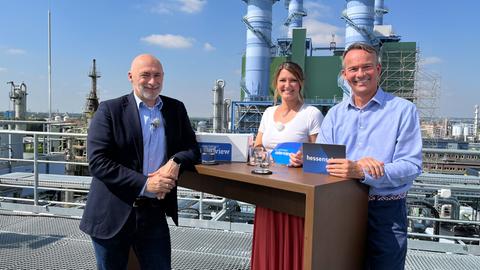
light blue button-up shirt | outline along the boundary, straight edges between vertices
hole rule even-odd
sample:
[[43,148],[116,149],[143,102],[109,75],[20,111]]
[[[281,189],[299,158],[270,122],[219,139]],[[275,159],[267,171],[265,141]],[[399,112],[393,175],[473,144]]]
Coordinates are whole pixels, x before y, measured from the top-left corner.
[[[149,107],[134,94],[138,109],[141,124],[143,140],[143,151],[144,155],[143,164],[143,174],[147,175],[159,169],[165,163],[166,157],[166,141],[164,120],[162,115],[161,110],[163,104],[160,96],[153,107]],[[145,191],[146,183],[139,196],[144,196],[154,198],[155,194]]]
[[422,142],[419,124],[419,117],[415,105],[408,101],[385,92],[380,87],[375,95],[362,109],[355,106],[353,99],[345,100],[329,110],[322,123],[320,132],[317,138],[317,143],[338,144],[346,145],[346,153],[347,159],[355,161],[368,156],[385,163],[385,173],[383,177],[375,179],[365,171],[365,178],[362,182],[370,186],[370,195],[392,195],[406,192],[412,185],[415,178],[421,173],[422,163]]

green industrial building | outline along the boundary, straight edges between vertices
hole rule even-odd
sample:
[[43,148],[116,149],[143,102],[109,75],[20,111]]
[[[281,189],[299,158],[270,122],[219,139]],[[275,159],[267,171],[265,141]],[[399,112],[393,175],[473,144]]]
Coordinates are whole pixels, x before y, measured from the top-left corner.
[[[270,68],[270,82],[269,97],[263,97],[258,100],[250,101],[243,101],[245,94],[242,90],[241,96],[242,102],[232,102],[232,112],[231,119],[234,119],[231,132],[251,132],[255,133],[265,108],[272,105],[274,90],[271,83],[277,67],[286,60],[295,62],[303,68],[305,77],[305,83],[303,91],[306,103],[317,106],[325,115],[329,108],[341,101],[343,97],[343,91],[338,82],[342,66],[342,56],[343,50],[334,49],[331,56],[311,56],[311,40],[306,38],[306,29],[293,29],[292,39],[288,39],[282,44],[284,55],[272,57]],[[415,76],[417,68],[417,50],[415,42],[383,42],[380,51],[382,70],[380,81],[380,85],[385,91],[409,100],[415,103]],[[245,75],[245,56],[242,62],[242,79]]]

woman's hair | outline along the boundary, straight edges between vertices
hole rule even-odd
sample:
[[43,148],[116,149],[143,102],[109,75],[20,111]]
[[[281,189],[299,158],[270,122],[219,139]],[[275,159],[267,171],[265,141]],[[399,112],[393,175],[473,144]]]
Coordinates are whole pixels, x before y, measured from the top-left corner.
[[297,64],[293,62],[288,62],[288,61],[279,65],[276,71],[272,85],[274,89],[274,105],[276,105],[278,98],[277,81],[281,71],[285,69],[286,70],[293,74],[294,76],[298,81],[300,85],[299,96],[299,100],[302,104],[304,102],[304,98],[301,90],[303,89],[304,83],[304,76],[302,68]]

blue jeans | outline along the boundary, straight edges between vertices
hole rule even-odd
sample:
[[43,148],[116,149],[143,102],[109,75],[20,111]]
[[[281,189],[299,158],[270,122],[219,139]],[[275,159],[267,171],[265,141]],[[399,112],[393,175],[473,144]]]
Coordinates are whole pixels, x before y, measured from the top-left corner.
[[406,199],[386,201],[369,201],[368,206],[368,223],[367,246],[367,252],[366,269],[371,270],[403,270],[405,265],[405,259],[407,251],[407,218]]
[[171,247],[169,230],[164,211],[163,210],[159,213],[156,209],[148,207],[136,207],[131,213],[126,223],[120,232],[110,239],[101,239],[92,237],[93,244],[97,263],[97,268],[101,270],[114,269],[127,269],[128,258],[130,247],[134,250],[142,270],[150,269],[167,270],[171,270]]

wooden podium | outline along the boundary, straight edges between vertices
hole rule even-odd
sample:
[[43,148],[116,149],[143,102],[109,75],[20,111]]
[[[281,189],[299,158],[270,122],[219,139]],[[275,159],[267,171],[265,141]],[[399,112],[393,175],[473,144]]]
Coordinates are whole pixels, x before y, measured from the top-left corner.
[[253,204],[305,218],[304,243],[304,269],[352,270],[363,268],[366,236],[368,200],[368,188],[355,180],[338,178],[327,175],[304,173],[301,168],[290,168],[283,166],[272,166],[273,175],[256,175],[251,173],[252,167],[242,163],[229,163],[216,165],[196,165],[198,173],[190,172],[184,172],[178,181],[180,186]]

